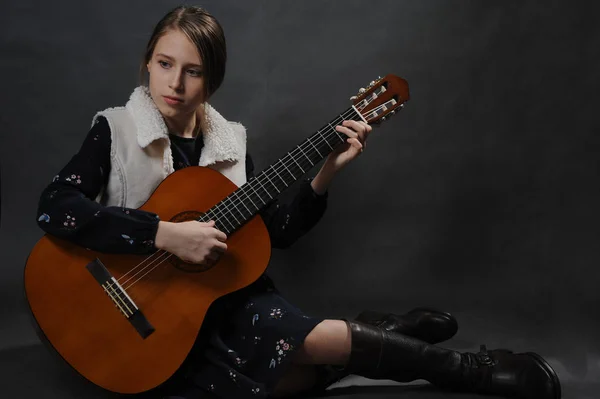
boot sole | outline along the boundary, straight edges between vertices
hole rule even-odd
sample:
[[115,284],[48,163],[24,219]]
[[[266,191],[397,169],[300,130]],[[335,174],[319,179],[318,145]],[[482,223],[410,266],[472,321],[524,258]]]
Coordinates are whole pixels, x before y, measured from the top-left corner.
[[561,385],[558,377],[554,370],[546,360],[536,353],[530,352],[526,352],[524,353],[534,358],[538,363],[541,366],[551,379],[555,388],[555,392],[554,399],[561,399]]

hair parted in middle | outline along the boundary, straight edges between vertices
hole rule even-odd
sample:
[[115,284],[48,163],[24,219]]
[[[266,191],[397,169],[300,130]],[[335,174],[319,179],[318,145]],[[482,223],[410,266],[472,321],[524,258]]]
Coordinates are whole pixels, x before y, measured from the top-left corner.
[[156,25],[146,47],[144,58],[140,65],[140,82],[145,82],[146,66],[150,60],[159,39],[170,30],[177,29],[184,33],[192,43],[196,46],[203,64],[203,72],[205,79],[205,98],[208,99],[219,88],[223,81],[225,73],[227,56],[224,32],[219,22],[205,10],[199,7],[182,5],[175,8],[167,13]]

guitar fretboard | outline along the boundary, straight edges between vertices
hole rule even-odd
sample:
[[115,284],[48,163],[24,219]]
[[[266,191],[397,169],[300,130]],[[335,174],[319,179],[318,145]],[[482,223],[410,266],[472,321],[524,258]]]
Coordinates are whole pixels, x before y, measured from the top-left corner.
[[339,145],[347,141],[348,136],[335,130],[335,126],[341,124],[343,120],[363,120],[362,116],[354,107],[350,107],[320,129],[282,157],[210,209],[198,220],[203,222],[215,219],[215,227],[228,235],[235,231],[267,206],[296,181],[302,177],[317,164],[326,157]]

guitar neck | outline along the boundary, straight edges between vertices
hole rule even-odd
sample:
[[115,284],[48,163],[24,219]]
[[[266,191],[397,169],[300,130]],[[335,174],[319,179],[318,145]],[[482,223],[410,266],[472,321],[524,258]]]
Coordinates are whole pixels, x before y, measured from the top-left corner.
[[198,221],[215,220],[215,227],[229,235],[235,231],[266,207],[293,183],[307,174],[309,170],[330,154],[336,147],[347,141],[347,136],[335,130],[335,126],[340,124],[344,120],[364,120],[360,114],[353,105],[317,131],[282,157],[210,209]]

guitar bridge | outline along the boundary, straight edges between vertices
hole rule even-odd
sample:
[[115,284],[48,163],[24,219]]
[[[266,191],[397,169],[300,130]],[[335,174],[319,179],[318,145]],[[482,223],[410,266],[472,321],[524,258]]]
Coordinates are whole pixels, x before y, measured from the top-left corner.
[[135,303],[114,277],[108,270],[100,260],[97,258],[85,266],[103,289],[115,306],[120,312],[131,324],[142,338],[146,338],[156,330],[149,322]]

